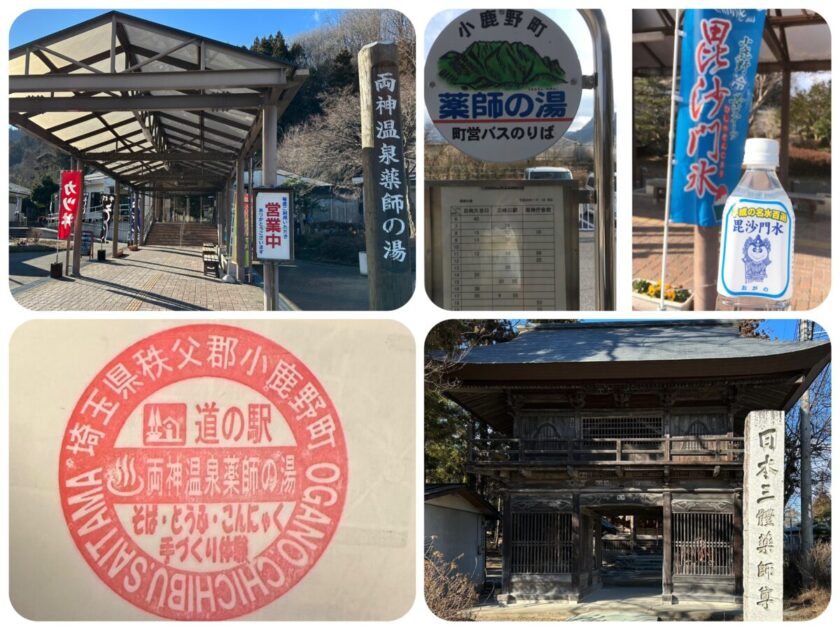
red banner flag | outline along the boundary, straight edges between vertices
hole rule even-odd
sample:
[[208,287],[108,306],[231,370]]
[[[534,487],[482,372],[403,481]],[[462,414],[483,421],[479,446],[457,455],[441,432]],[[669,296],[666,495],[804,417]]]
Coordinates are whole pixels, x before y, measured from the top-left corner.
[[75,218],[78,213],[81,204],[82,176],[81,171],[61,171],[60,185],[58,233],[58,239],[65,239],[69,238],[73,228]]

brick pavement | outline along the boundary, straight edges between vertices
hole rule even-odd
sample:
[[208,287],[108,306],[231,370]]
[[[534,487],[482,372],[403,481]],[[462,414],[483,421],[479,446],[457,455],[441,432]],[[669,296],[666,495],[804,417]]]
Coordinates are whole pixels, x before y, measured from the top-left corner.
[[256,286],[240,284],[227,284],[214,277],[204,275],[200,247],[145,246],[124,258],[86,264],[82,269],[82,278],[65,278],[61,280],[46,278],[12,289],[12,295],[22,306],[34,310],[99,311],[203,310],[226,311],[263,310],[263,290]]
[[[830,288],[831,246],[830,240],[831,228],[829,211],[822,209],[814,213],[800,212],[796,214],[796,228],[794,248],[794,294],[792,300],[792,310],[807,310],[818,306],[827,296]],[[650,195],[633,194],[633,277],[652,280],[660,278],[664,202],[656,203]],[[669,248],[667,274],[667,283],[692,289],[693,275],[693,226],[672,224],[669,233]]]

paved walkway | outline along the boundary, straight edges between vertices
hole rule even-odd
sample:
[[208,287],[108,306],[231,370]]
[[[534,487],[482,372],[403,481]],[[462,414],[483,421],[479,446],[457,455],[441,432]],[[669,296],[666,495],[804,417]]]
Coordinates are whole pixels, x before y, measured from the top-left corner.
[[[803,211],[796,215],[796,227],[794,249],[794,293],[792,301],[792,310],[806,310],[816,307],[827,297],[831,283],[830,269],[831,265],[831,215],[824,208],[812,214]],[[661,271],[661,261],[664,202],[656,203],[650,195],[633,193],[633,277],[654,280],[658,279]],[[667,283],[692,289],[693,275],[693,225],[672,224],[669,233]]]
[[203,273],[201,248],[152,246],[145,246],[122,259],[83,263],[81,278],[49,279],[48,274],[48,263],[54,260],[54,254],[44,256],[10,255],[10,286],[13,297],[24,307],[35,310],[98,311],[195,310],[233,311],[263,310],[263,292],[258,286],[229,284]]
[[477,621],[651,621],[714,620],[733,620],[740,617],[741,611],[738,603],[692,600],[670,605],[662,603],[661,588],[652,589],[644,587],[604,587],[587,596],[579,603],[552,602],[536,603],[520,603],[509,605],[488,605],[474,609]]

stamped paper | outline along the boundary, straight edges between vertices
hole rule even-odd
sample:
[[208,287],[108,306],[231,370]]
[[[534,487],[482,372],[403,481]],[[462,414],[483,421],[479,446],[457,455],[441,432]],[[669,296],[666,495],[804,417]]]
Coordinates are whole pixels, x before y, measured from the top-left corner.
[[316,376],[298,358],[273,341],[251,331],[229,325],[199,324],[167,329],[137,342],[113,357],[84,390],[66,423],[58,465],[60,502],[69,532],[92,572],[115,593],[137,607],[161,617],[185,620],[220,620],[248,614],[280,598],[307,576],[328,548],[341,519],[348,483],[348,460],[340,414]]

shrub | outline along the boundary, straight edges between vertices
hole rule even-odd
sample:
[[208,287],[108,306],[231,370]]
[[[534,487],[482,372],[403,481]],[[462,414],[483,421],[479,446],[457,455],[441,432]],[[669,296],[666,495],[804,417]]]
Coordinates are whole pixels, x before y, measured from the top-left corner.
[[[817,542],[806,558],[801,557],[798,552],[792,552],[790,556],[786,556],[784,570],[784,589],[786,597],[794,597],[801,594],[804,589],[811,590],[831,590],[831,548],[829,542]],[[810,587],[806,585],[806,576],[810,576],[812,580]]]
[[791,175],[806,176],[823,175],[830,176],[831,172],[831,153],[827,151],[806,148],[794,146],[790,148],[789,159],[789,170]]
[[427,552],[424,562],[424,586],[426,603],[433,614],[444,620],[455,621],[473,620],[475,616],[472,610],[478,600],[478,595],[474,586],[469,577],[459,572],[455,560],[446,561],[442,552],[432,549]]
[[807,557],[798,559],[799,570],[802,575],[811,577],[814,586],[830,590],[831,586],[831,550],[830,543],[820,542],[814,545]]
[[297,236],[295,246],[296,256],[303,259],[352,265],[358,265],[358,252],[365,249],[364,235],[360,232],[356,234],[311,234]]

